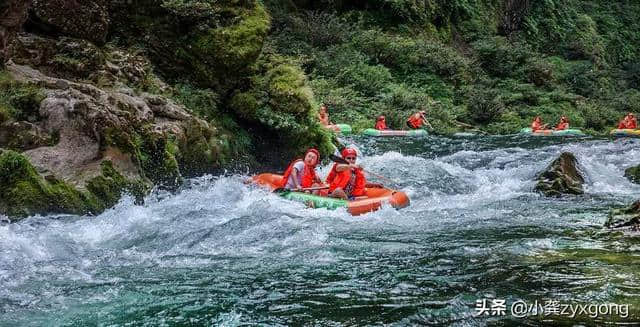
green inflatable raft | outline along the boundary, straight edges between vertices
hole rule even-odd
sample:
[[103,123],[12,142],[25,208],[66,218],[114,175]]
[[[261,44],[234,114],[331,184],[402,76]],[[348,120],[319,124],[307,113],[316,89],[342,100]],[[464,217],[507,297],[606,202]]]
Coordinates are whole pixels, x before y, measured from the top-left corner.
[[361,133],[366,136],[377,137],[392,137],[396,136],[409,137],[420,137],[428,135],[427,131],[423,129],[409,130],[378,130],[370,128],[365,130]]
[[348,135],[352,133],[352,128],[350,125],[346,124],[336,124],[340,129],[340,133],[344,135]]
[[348,201],[346,200],[319,196],[301,192],[285,191],[281,193],[280,192],[280,196],[288,200],[300,202],[304,203],[313,202],[315,208],[325,208],[331,210],[343,207],[348,208]]
[[543,130],[532,132],[531,128],[524,128],[520,130],[520,134],[523,134],[535,136],[585,136],[587,135],[578,129],[569,129],[557,131],[555,130]]

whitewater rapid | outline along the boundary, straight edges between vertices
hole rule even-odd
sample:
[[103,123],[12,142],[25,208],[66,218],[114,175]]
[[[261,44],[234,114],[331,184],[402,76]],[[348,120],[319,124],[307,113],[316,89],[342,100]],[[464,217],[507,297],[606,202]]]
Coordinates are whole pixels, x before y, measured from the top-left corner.
[[[609,207],[624,205],[640,197],[640,187],[623,177],[624,168],[639,164],[640,140],[578,140],[567,142],[499,138],[490,140],[429,138],[426,142],[354,140],[363,155],[360,162],[368,169],[393,180],[412,198],[410,207],[397,211],[389,207],[357,218],[342,210],[311,209],[244,183],[248,176],[206,176],[191,180],[176,194],[154,191],[140,207],[127,196],[114,207],[94,218],[59,215],[31,217],[17,223],[0,223],[0,326],[100,325],[227,324],[264,324],[271,325],[380,323],[460,323],[484,326],[488,321],[473,317],[473,301],[487,295],[513,298],[540,295],[588,301],[599,300],[621,301],[640,296],[639,273],[621,262],[601,257],[622,255],[633,262],[640,248],[633,238],[611,236],[602,227]],[[564,151],[573,152],[586,179],[584,197],[545,198],[533,192],[534,177]],[[323,176],[329,171],[329,163],[322,168]]]

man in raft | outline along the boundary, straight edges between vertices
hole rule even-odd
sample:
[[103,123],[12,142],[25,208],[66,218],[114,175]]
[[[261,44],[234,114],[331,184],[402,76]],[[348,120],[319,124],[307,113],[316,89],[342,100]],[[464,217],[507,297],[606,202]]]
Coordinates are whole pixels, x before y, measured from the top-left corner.
[[412,115],[408,118],[406,123],[409,128],[414,129],[418,129],[422,128],[423,124],[427,126],[432,129],[434,129],[433,128],[426,118],[426,110],[422,110]]
[[326,195],[347,200],[353,200],[359,197],[366,195],[365,188],[368,187],[384,187],[380,184],[376,183],[367,183],[361,166],[356,164],[357,156],[356,150],[352,148],[346,148],[341,151],[341,157],[350,164],[345,164],[335,163],[325,181],[329,184],[329,189]]
[[554,130],[558,131],[565,130],[569,128],[569,122],[567,117],[565,116],[561,116],[560,121],[557,125]]
[[389,129],[386,124],[386,119],[384,115],[382,115],[378,117],[375,125],[375,129],[378,130],[387,130]]
[[310,148],[305,154],[304,159],[297,159],[290,163],[285,171],[279,186],[280,187],[292,190],[298,190],[313,187],[320,186],[322,182],[316,173],[315,169],[320,159],[320,154],[316,149]]
[[340,127],[331,123],[329,118],[328,109],[326,105],[325,104],[321,104],[318,115],[318,118],[323,127],[324,127],[335,132],[340,132]]
[[532,132],[541,131],[539,130],[544,130],[547,128],[547,124],[543,124],[540,116],[536,116],[533,121],[531,125],[531,128]]
[[636,129],[637,127],[637,122],[635,117],[633,113],[628,113],[619,123],[618,125],[618,129]]

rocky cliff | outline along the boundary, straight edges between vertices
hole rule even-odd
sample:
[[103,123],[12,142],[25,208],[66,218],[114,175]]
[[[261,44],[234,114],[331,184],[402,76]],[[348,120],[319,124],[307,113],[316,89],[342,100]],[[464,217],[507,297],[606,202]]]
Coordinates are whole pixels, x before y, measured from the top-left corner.
[[3,64],[0,80],[0,213],[15,218],[41,213],[95,214],[113,205],[125,191],[140,199],[153,186],[174,189],[187,177],[214,172],[233,166],[255,166],[267,158],[279,164],[311,145],[329,152],[330,136],[315,123],[317,103],[304,74],[295,62],[274,52],[264,43],[272,22],[261,2],[251,0],[235,1],[203,1],[149,0],[144,1],[70,0],[41,1],[7,0],[0,5],[0,53]]

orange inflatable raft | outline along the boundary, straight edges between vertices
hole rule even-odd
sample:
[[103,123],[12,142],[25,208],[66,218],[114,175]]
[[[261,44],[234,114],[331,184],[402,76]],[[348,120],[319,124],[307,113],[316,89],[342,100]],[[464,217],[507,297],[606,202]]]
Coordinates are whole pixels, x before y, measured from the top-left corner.
[[[378,210],[386,202],[396,209],[400,209],[409,205],[410,201],[408,197],[404,192],[383,188],[365,188],[366,196],[356,198],[355,200],[346,200],[327,197],[314,195],[308,193],[289,191],[281,192],[280,195],[285,198],[291,200],[306,203],[313,202],[314,208],[322,208],[333,209],[345,207],[349,213],[355,216]],[[268,173],[264,173],[252,177],[253,183],[269,188],[271,190],[275,190],[282,178],[282,175]]]

